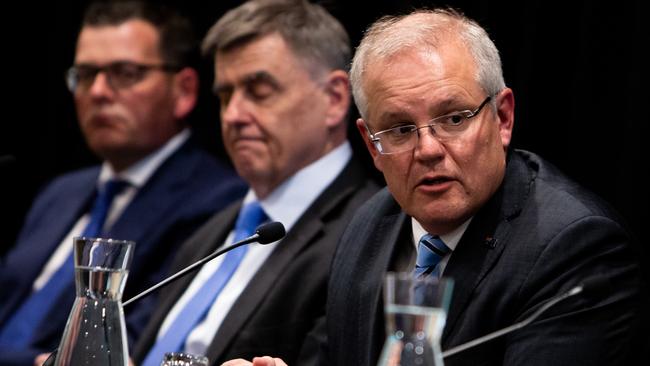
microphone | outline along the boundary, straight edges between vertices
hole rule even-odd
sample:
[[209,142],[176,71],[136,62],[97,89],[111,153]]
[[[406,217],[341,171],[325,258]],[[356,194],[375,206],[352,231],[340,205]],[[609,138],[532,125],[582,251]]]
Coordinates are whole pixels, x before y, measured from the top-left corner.
[[[237,242],[220,250],[216,251],[179,271],[151,287],[122,303],[123,307],[136,301],[154,291],[169,284],[177,279],[190,273],[198,267],[213,259],[218,256],[236,248],[249,243],[256,242],[260,244],[269,244],[281,239],[287,234],[282,223],[278,222],[270,222],[261,225],[257,228],[255,234]],[[59,349],[55,349],[48,357],[45,361],[42,366],[52,366]]]
[[269,244],[281,239],[286,235],[285,229],[282,223],[278,222],[270,222],[261,225],[257,228],[255,234],[211,254],[188,266],[135,296],[126,301],[121,305],[125,306],[172,282],[179,278],[184,276],[212,259],[240,246],[254,242],[261,244]]
[[528,317],[521,321],[505,328],[493,332],[442,352],[442,357],[446,358],[489,341],[507,334],[524,327],[528,325],[538,318],[541,314],[558,303],[566,299],[582,293],[594,295],[593,294],[603,292],[608,289],[610,285],[610,281],[603,276],[599,276],[586,280],[581,284],[574,287],[567,291],[548,300],[536,311]]

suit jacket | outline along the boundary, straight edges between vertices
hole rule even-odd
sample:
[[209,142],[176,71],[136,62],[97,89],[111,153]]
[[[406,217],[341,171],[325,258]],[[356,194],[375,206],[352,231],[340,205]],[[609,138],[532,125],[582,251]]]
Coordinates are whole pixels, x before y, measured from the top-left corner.
[[[239,198],[246,192],[246,186],[232,171],[219,163],[189,140],[162,164],[139,191],[105,236],[112,238],[136,241],[136,245],[123,298],[128,299],[162,279],[171,262],[171,256],[180,244],[216,211]],[[0,265],[0,327],[6,322],[29,294],[36,278],[51,255],[81,215],[87,212],[94,198],[99,167],[93,167],[67,174],[55,180],[38,196],[29,213],[15,246]],[[68,291],[55,301],[55,305],[40,326],[31,348],[22,350],[0,350],[0,365],[32,365],[35,356],[42,352],[49,352],[57,347],[74,300],[74,284],[70,284]],[[152,297],[124,310],[130,339],[138,335],[146,323],[154,302]]]
[[[340,174],[313,203],[301,217],[278,245],[249,283],[228,313],[208,349],[206,354],[212,363],[217,365],[228,359],[241,358],[250,359],[255,356],[267,354],[277,355],[292,365],[312,364],[316,359],[319,337],[324,335],[324,318],[328,272],[338,239],[358,206],[378,190],[378,186],[366,177],[363,167],[353,159]],[[236,219],[242,202],[238,202],[212,218],[183,247],[176,261],[175,268],[180,269],[212,252],[223,244]],[[133,356],[136,363],[141,362],[152,346],[162,323],[170,310],[192,281],[194,276],[188,276],[173,284],[161,294],[161,302],[136,347]]]
[[[640,328],[642,290],[637,257],[629,236],[616,217],[599,199],[586,192],[536,155],[522,151],[512,151],[509,157],[505,179],[499,190],[475,216],[452,254],[443,275],[456,280],[441,344],[443,351],[522,320],[536,311],[543,302],[591,278],[602,276],[609,278],[610,288],[592,296],[582,295],[565,300],[544,313],[537,321],[511,334],[445,359],[445,365],[619,365],[631,359],[632,344]],[[382,190],[360,209],[343,236],[333,263],[327,307],[329,344],[323,348],[323,361],[330,365],[376,365],[385,337],[382,292],[382,279],[404,244],[412,245],[411,218],[405,215],[387,190]]]

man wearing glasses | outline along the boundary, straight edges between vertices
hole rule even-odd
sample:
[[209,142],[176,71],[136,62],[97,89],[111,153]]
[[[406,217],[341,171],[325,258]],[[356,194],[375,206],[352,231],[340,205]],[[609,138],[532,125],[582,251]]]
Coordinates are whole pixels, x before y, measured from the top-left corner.
[[[647,340],[647,325],[642,322],[646,294],[641,281],[639,261],[630,236],[618,218],[600,199],[588,193],[534,153],[510,148],[514,119],[514,92],[505,86],[498,51],[485,31],[477,23],[452,10],[440,9],[431,11],[418,11],[407,16],[383,18],[369,28],[355,54],[351,74],[354,98],[362,117],[356,122],[376,165],[386,179],[387,187],[359,209],[342,237],[333,265],[328,290],[326,359],[320,364],[369,366],[376,365],[385,339],[382,282],[387,271],[402,271],[454,279],[454,288],[441,341],[443,351],[520,322],[537,311],[547,301],[588,280],[600,278],[606,284],[602,290],[578,295],[560,302],[534,322],[510,334],[445,358],[444,365],[635,365],[646,349],[634,345]],[[283,365],[282,361],[268,357],[254,359],[254,365]],[[248,364],[235,359],[228,366]],[[549,125],[566,122],[549,120]],[[404,340],[405,349],[414,345]]]
[[[445,350],[516,323],[535,312],[544,302],[590,279],[602,277],[612,285],[610,290],[565,300],[526,328],[478,347],[444,358],[445,365],[490,365],[627,364],[635,359],[634,341],[639,339],[642,291],[638,259],[629,233],[601,200],[584,190],[534,153],[510,148],[514,119],[514,93],[504,83],[498,51],[485,31],[475,22],[453,11],[441,9],[381,20],[369,28],[355,55],[351,73],[354,97],[362,117],[356,122],[377,167],[383,173],[388,186],[359,211],[342,238],[333,268],[328,305],[330,365],[375,365],[384,339],[370,334],[381,334],[384,326],[379,293],[386,270],[412,271],[421,264],[421,238],[434,237],[447,246],[435,272],[456,281],[440,346]],[[408,266],[400,266],[391,255],[417,250],[417,258]],[[345,324],[361,324],[354,330]]]
[[[198,74],[191,66],[196,49],[189,22],[167,9],[139,3],[98,3],[87,9],[78,38],[74,64],[67,73],[67,83],[74,97],[80,126],[89,148],[104,161],[102,165],[67,174],[55,180],[37,198],[28,216],[14,249],[7,255],[0,269],[0,365],[32,365],[37,354],[51,351],[57,346],[74,299],[74,286],[71,257],[72,236],[96,236],[136,241],[135,252],[124,295],[128,299],[163,278],[169,263],[168,256],[176,251],[178,245],[213,213],[244,194],[245,186],[235,174],[196,146],[185,119],[195,106],[198,90]],[[137,336],[148,317],[154,297],[145,299],[126,311],[128,333],[131,338]]]

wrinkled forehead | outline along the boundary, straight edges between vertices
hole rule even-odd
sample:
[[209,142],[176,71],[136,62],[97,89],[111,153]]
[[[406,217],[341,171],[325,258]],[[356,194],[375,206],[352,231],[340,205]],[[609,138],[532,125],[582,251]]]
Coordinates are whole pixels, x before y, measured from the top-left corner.
[[405,49],[392,55],[374,60],[369,62],[364,74],[363,85],[368,105],[368,120],[377,118],[376,114],[394,106],[392,102],[397,102],[401,106],[418,103],[432,103],[431,97],[438,99],[443,103],[449,103],[455,99],[462,99],[463,95],[479,93],[481,89],[478,82],[475,63],[469,52],[465,48],[450,44],[435,48],[425,47],[418,49]]

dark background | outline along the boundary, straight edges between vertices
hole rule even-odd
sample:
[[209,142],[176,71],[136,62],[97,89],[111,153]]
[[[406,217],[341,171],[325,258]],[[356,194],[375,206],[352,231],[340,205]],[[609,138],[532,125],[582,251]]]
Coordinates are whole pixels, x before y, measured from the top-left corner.
[[[460,9],[487,29],[501,52],[507,85],[514,89],[516,102],[514,146],[537,152],[580,183],[604,197],[625,217],[633,231],[640,236],[642,225],[647,224],[648,186],[646,178],[649,169],[641,139],[646,140],[648,123],[647,58],[641,55],[650,42],[647,33],[641,34],[641,1],[626,0],[614,2],[570,1],[498,1],[452,1],[445,3],[426,1],[332,1],[319,1],[345,25],[356,47],[364,29],[381,15],[403,13],[415,7],[447,4]],[[0,126],[0,254],[11,246],[34,196],[49,179],[61,173],[98,162],[85,146],[77,126],[71,97],[65,88],[63,72],[71,65],[80,18],[87,1],[43,5],[31,3],[17,4],[4,15],[8,25],[3,25],[3,55],[6,62],[2,84],[3,122]],[[204,83],[200,103],[192,118],[202,140],[211,151],[223,158],[219,142],[217,101],[208,91],[212,78],[210,63],[206,61],[202,68]],[[193,18],[197,32],[201,37],[224,11],[237,5],[242,1],[171,1],[166,1]],[[353,133],[355,147],[360,147],[358,137]]]

